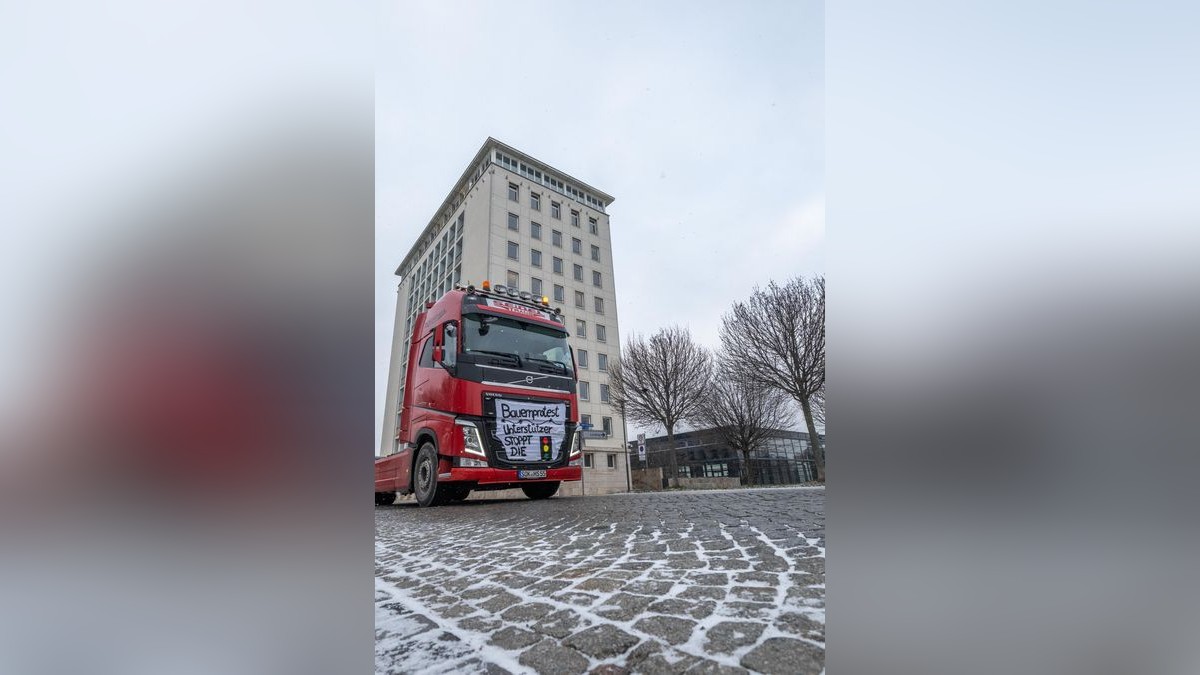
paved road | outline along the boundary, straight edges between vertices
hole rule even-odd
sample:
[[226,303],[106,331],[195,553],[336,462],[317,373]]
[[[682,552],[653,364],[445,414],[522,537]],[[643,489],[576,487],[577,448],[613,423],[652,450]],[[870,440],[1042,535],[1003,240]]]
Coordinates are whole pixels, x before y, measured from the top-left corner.
[[376,508],[376,668],[379,673],[460,672],[505,673],[730,673],[750,671],[772,673],[820,673],[824,662],[824,488],[775,489],[615,495],[602,497],[560,497],[540,502],[521,500],[470,501],[426,510],[408,503]]

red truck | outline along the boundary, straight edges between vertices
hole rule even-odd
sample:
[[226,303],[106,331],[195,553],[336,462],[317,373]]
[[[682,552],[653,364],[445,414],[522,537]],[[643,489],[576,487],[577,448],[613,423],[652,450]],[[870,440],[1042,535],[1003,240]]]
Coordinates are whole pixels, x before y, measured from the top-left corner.
[[530,499],[545,499],[555,494],[563,481],[581,481],[582,453],[578,430],[577,373],[561,309],[550,309],[548,299],[484,281],[479,288],[457,286],[417,315],[412,332],[395,454],[375,459],[375,504],[391,504],[397,494],[414,494],[421,507],[465,499],[472,491],[521,488]]

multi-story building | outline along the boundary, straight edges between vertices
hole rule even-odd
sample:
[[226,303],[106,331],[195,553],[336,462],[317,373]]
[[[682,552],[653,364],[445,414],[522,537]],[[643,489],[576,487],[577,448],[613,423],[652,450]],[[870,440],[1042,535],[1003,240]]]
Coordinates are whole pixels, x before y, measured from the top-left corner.
[[578,364],[581,419],[606,437],[585,439],[586,451],[582,485],[565,485],[561,494],[579,493],[596,494],[627,490],[629,483],[624,421],[610,403],[607,364],[621,353],[608,207],[614,201],[611,196],[555,168],[489,137],[464,171],[395,272],[400,277],[380,455],[394,454],[412,325],[424,302],[436,299],[458,283],[500,283],[546,297],[563,310]]
[[[798,483],[815,480],[816,472],[808,433],[785,430],[775,430],[750,454],[754,485],[764,485]],[[681,478],[741,477],[747,472],[742,454],[729,447],[717,429],[700,429],[675,434],[676,464]],[[665,472],[668,463],[670,448],[666,435],[645,440],[646,456],[644,461],[639,459],[635,445],[631,445],[633,452],[631,459],[632,469],[663,467]],[[825,445],[824,434],[819,434],[819,449],[823,454]]]

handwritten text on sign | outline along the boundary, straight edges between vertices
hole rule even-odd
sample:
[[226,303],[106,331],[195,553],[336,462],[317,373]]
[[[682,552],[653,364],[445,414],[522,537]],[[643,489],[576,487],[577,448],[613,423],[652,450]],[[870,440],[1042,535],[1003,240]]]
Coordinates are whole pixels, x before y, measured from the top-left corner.
[[[496,437],[500,441],[509,460],[524,461],[550,461],[555,458],[565,436],[566,403],[536,403],[498,399],[494,402],[496,406]],[[543,454],[543,440],[549,436],[549,458]]]

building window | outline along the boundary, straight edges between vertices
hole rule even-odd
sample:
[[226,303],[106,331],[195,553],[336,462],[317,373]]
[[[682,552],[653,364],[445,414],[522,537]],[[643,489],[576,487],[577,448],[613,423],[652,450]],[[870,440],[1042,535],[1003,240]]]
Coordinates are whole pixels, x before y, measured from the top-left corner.
[[557,247],[562,248],[562,232],[553,229],[552,234],[552,244]]
[[598,234],[598,222],[596,218],[592,217],[593,218],[589,218],[589,229],[591,234],[596,235]]
[[602,426],[603,430],[606,435],[611,437],[613,433],[612,430],[612,418],[607,416],[602,417]]
[[583,338],[587,338],[586,321],[581,319],[577,319],[577,324],[576,333],[577,337]]
[[579,216],[579,211],[575,210],[571,210],[571,225],[575,227],[580,227]]
[[589,414],[582,414],[581,417],[581,423],[590,426],[592,422],[592,416]]
[[578,383],[579,391],[578,395],[579,399],[584,400],[590,400],[590,383],[585,381],[581,381]]
[[579,349],[581,350],[577,350],[577,355],[578,365],[582,368],[588,368],[588,354],[587,350]]
[[541,279],[537,278],[531,278],[531,290],[534,296],[538,296],[535,299],[540,302],[540,298],[543,293],[543,283]]
[[551,214],[552,218],[561,220],[561,206],[559,202],[551,201]]
[[519,275],[516,271],[508,270],[507,273],[507,285],[512,288],[519,288]]
[[519,189],[517,184],[512,183],[508,183],[508,196],[509,200],[514,201],[519,201]]
[[[600,261],[600,247],[596,245],[591,245],[591,259],[594,261]],[[539,236],[540,239],[540,233]]]
[[593,271],[592,278],[592,282],[595,287],[602,288],[602,274],[598,271]]
[[[531,192],[530,197],[530,206],[533,210],[540,211],[540,195],[536,193]],[[593,225],[596,219],[592,219]]]
[[580,291],[575,291],[575,306],[578,308],[583,308],[585,301],[585,297],[584,293]]
[[581,265],[575,264],[573,267],[574,279],[578,281],[583,281],[583,269]]
[[554,300],[557,302],[565,302],[565,289],[563,286],[555,284],[553,289],[554,295]]
[[554,257],[552,262],[553,266],[553,272],[560,275],[563,274],[563,259],[556,257]]
[[601,402],[606,403],[610,403],[610,388],[608,384],[601,384],[600,389],[600,394]]
[[604,302],[602,297],[596,296],[594,299],[594,308],[596,313],[602,315],[604,314]]
[[616,468],[616,457],[615,453],[606,453],[607,463],[608,468]]
[[[540,224],[536,222],[531,222],[531,236],[533,239],[540,240],[542,239],[542,228]],[[598,255],[598,251],[594,251],[594,255],[593,259],[599,260],[597,259],[599,258],[594,256]],[[593,247],[594,250],[598,247]]]
[[607,355],[602,353],[598,353],[598,369],[603,372],[607,372],[608,368],[608,359]]
[[572,238],[572,249],[573,253],[582,255],[582,241],[577,238]]
[[602,342],[606,342],[606,326],[598,324],[596,326],[596,337],[597,341]]
[[584,458],[584,466],[587,468],[593,468],[593,453],[585,453]]
[[515,260],[519,260],[519,245],[515,242],[509,241],[507,244],[507,252],[508,258]]
[[542,252],[536,249],[530,249],[531,257],[531,265],[540,268],[542,265]]
[[519,231],[519,219],[518,215],[510,212],[508,215],[508,229],[515,231]]

